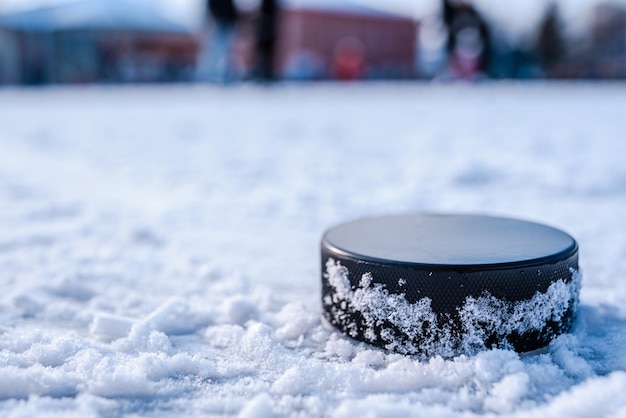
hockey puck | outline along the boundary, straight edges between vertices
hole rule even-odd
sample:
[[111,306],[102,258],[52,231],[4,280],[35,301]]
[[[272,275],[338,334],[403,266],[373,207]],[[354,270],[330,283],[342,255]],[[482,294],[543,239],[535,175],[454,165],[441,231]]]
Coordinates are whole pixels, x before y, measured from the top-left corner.
[[321,242],[322,262],[322,300],[324,317],[331,325],[352,338],[400,353],[450,357],[462,354],[472,354],[488,348],[507,348],[522,352],[538,349],[548,344],[554,337],[571,329],[577,308],[581,277],[578,271],[578,247],[576,241],[565,232],[540,224],[512,219],[474,215],[407,214],[363,219],[341,224],[326,231]]

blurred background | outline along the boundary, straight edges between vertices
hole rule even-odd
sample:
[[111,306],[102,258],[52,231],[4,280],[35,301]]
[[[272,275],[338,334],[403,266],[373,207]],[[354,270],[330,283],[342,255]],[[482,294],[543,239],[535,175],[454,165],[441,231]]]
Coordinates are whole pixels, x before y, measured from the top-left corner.
[[409,0],[28,0],[0,0],[0,85],[33,85],[73,83],[238,82],[242,81],[311,80],[444,79],[448,80],[519,79],[626,79],[626,0],[590,0],[505,2],[494,0],[432,0],[416,2]]

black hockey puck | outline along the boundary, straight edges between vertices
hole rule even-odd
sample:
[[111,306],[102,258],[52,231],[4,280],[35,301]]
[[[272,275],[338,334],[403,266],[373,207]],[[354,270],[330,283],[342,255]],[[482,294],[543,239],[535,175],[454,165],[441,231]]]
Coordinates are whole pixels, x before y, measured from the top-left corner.
[[559,230],[540,224],[512,219],[473,215],[408,214],[364,219],[338,225],[325,232],[322,241],[322,292],[323,314],[328,322],[350,337],[399,353],[449,357],[461,354],[471,354],[487,348],[512,348],[518,351],[530,351],[545,346],[556,336],[571,329],[577,307],[581,276],[578,272],[578,245],[571,236]]

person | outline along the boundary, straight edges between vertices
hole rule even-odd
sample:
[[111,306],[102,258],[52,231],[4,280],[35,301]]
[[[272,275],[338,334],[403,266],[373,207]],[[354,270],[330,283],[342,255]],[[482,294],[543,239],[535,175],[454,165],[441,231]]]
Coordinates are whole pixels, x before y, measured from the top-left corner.
[[447,43],[446,47],[449,59],[448,69],[456,78],[474,78],[486,75],[489,71],[491,48],[489,32],[486,22],[474,7],[463,0],[443,0],[443,19],[448,31]]
[[209,49],[209,77],[215,81],[221,83],[226,83],[232,79],[231,50],[235,31],[235,27],[238,20],[238,13],[233,0],[207,0],[207,18],[213,24],[210,32]]
[[333,59],[333,74],[336,79],[344,81],[349,81],[361,79],[364,75],[365,59],[365,48],[363,43],[358,37],[344,37],[335,44]]
[[257,71],[257,77],[262,81],[272,81],[276,79],[275,66],[275,54],[277,39],[277,33],[279,9],[277,0],[261,0],[259,11],[258,23],[256,33],[256,41],[255,45],[256,51]]

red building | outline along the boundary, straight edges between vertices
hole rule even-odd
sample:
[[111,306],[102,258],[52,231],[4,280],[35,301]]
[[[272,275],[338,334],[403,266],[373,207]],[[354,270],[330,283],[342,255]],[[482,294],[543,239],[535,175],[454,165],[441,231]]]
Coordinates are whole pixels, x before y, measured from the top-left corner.
[[341,6],[293,5],[288,3],[284,7],[282,14],[277,58],[276,62],[278,73],[289,79],[304,79],[327,78],[354,79],[407,78],[413,76],[416,65],[416,56],[418,24],[413,18],[358,6]]

